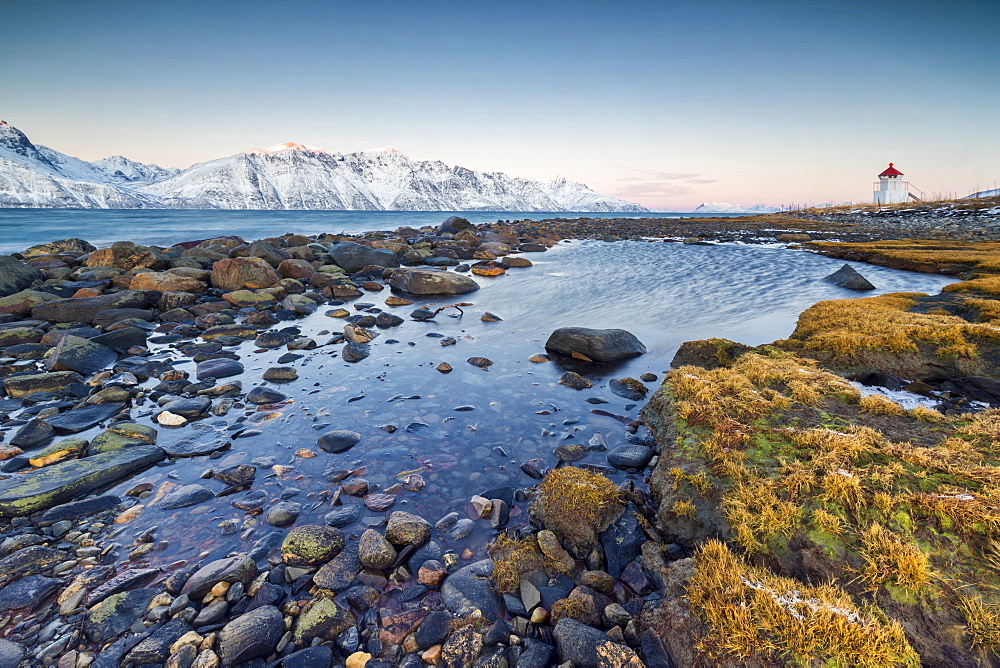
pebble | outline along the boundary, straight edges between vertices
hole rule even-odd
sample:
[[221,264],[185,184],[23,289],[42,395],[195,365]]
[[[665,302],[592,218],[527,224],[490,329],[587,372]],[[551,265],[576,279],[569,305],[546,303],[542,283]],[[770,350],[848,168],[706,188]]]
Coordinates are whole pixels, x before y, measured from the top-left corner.
[[268,524],[275,526],[285,526],[294,522],[301,511],[301,504],[294,502],[280,501],[268,509],[265,518]]
[[189,421],[182,416],[167,411],[163,411],[157,415],[156,419],[159,424],[165,426],[181,426],[187,423]]

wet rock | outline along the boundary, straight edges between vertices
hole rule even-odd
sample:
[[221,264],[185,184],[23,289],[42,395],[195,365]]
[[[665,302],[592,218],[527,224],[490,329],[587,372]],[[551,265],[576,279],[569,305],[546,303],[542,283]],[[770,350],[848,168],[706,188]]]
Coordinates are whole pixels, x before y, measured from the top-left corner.
[[181,487],[165,495],[159,505],[161,509],[168,510],[182,508],[198,504],[211,499],[215,497],[214,493],[210,490],[200,485],[194,484]]
[[86,599],[87,606],[92,606],[115,594],[133,589],[146,582],[158,574],[157,569],[149,569],[134,568],[123,571],[91,589]]
[[602,666],[615,666],[642,665],[632,650],[626,646],[611,641],[607,634],[570,618],[563,618],[557,623],[553,632],[553,636],[557,644],[560,660],[571,663],[576,668],[598,668]]
[[91,375],[113,364],[119,356],[112,349],[77,336],[67,335],[62,337],[46,361],[46,366],[49,371],[74,371],[84,375]]
[[318,598],[311,607],[299,616],[294,629],[294,636],[297,644],[309,645],[315,637],[325,641],[334,641],[342,633],[355,625],[356,619],[350,611],[327,598]]
[[35,418],[30,420],[21,427],[18,430],[10,441],[10,445],[23,449],[29,449],[45,442],[53,436],[54,430],[50,424],[44,420]]
[[344,535],[340,530],[331,527],[318,525],[305,525],[296,528],[289,532],[282,543],[281,550],[282,561],[287,565],[294,567],[307,567],[325,563],[336,557],[344,547]]
[[440,372],[446,374],[452,372],[453,368],[450,364],[443,362],[434,367]]
[[653,449],[644,445],[632,444],[626,444],[613,449],[607,453],[607,461],[618,469],[640,469],[645,468],[653,457],[655,453]]
[[301,511],[301,504],[294,502],[282,501],[273,505],[267,512],[265,518],[268,524],[275,526],[285,526],[294,522]]
[[423,619],[417,629],[415,638],[419,649],[425,650],[435,645],[442,644],[451,631],[451,616],[442,611],[432,611]]
[[658,380],[658,376],[653,373],[647,372],[640,375],[640,379],[644,382],[654,382]]
[[375,326],[383,329],[388,328],[395,327],[403,323],[404,319],[394,314],[383,312],[377,315],[375,319]]
[[211,281],[213,287],[228,291],[247,289],[259,289],[271,287],[280,282],[281,277],[266,261],[259,258],[244,257],[220,260],[213,263]]
[[563,385],[572,389],[581,390],[593,387],[593,383],[576,372],[566,371],[560,378],[558,383]]
[[377,266],[391,268],[400,266],[393,250],[373,248],[352,241],[341,241],[330,249],[329,254],[336,264],[348,273],[352,274],[361,270],[368,266]]
[[392,494],[377,493],[375,494],[367,494],[363,500],[367,508],[374,512],[384,512],[394,505],[396,500],[396,496]]
[[359,433],[347,430],[334,430],[325,433],[318,439],[317,444],[324,450],[336,454],[342,453],[351,448],[359,442],[362,436]]
[[155,446],[145,445],[97,454],[85,458],[60,462],[36,471],[17,476],[0,482],[0,517],[25,516],[54,506],[145,469],[164,458],[164,452]]
[[246,553],[234,556],[216,560],[204,566],[191,575],[184,584],[181,593],[186,594],[193,599],[204,597],[216,584],[223,582],[234,583],[238,581],[246,585],[257,575],[257,565]]
[[170,457],[191,457],[211,454],[213,452],[229,448],[231,444],[229,437],[225,432],[207,428],[198,430],[193,434],[183,437],[172,443],[162,444],[163,451]]
[[126,405],[121,402],[109,402],[96,404],[73,409],[64,413],[48,418],[47,421],[57,433],[76,433],[88,429],[113,416],[122,410]]
[[360,517],[360,506],[355,504],[338,507],[326,514],[324,520],[327,526],[336,527],[342,527],[355,523]]
[[545,348],[565,355],[578,353],[593,361],[605,362],[637,356],[646,352],[646,347],[630,332],[620,329],[593,329],[577,327],[568,327],[555,330],[546,341]]
[[336,592],[342,591],[350,587],[356,576],[363,568],[358,556],[358,547],[356,542],[347,545],[337,556],[318,570],[313,576],[313,582],[319,588]]
[[165,662],[170,655],[170,647],[180,638],[191,630],[191,626],[182,619],[173,619],[157,629],[150,635],[133,648],[126,656],[125,662],[130,662],[136,665],[159,664]]
[[518,668],[544,668],[550,665],[554,648],[547,644],[532,638],[524,638],[521,644],[522,650],[517,662]]
[[138,445],[151,444],[155,443],[158,435],[157,430],[149,426],[134,423],[120,422],[98,435],[92,440],[90,448],[91,453],[105,452]]
[[479,356],[475,356],[467,359],[467,362],[472,365],[482,368],[486,368],[490,367],[493,363],[493,361],[487,358]]
[[40,305],[58,298],[57,296],[50,293],[29,289],[25,289],[7,296],[0,297],[0,314],[10,314],[15,316],[22,317],[29,315],[34,308]]
[[616,395],[632,401],[642,401],[646,396],[648,390],[641,382],[633,378],[623,378],[619,379],[612,379],[609,383],[609,387],[612,393]]
[[0,590],[0,614],[13,610],[35,607],[53,592],[61,586],[61,582],[55,578],[51,578],[40,575],[33,575],[16,580]]
[[42,271],[34,267],[29,266],[9,255],[0,255],[0,297],[11,295],[27,288],[35,281],[43,281],[47,278]]
[[180,399],[168,402],[162,406],[163,410],[191,419],[199,417],[206,413],[211,406],[211,399],[204,397],[198,397],[189,399]]
[[270,388],[258,386],[253,388],[247,393],[246,398],[247,403],[259,405],[278,403],[284,401],[288,398],[286,394]]
[[341,355],[344,361],[353,363],[358,362],[366,358],[370,355],[370,348],[368,344],[356,342],[349,342],[343,347]]
[[25,656],[25,650],[21,645],[6,639],[0,639],[0,668],[17,668]]
[[479,285],[471,278],[450,272],[418,269],[396,269],[388,282],[393,289],[419,295],[452,295],[468,293],[479,289]]
[[60,372],[35,373],[6,376],[3,380],[4,388],[9,396],[16,399],[21,399],[40,392],[49,393],[64,393],[70,385],[83,383],[83,377],[74,372],[62,371]]
[[475,664],[482,650],[483,638],[481,634],[476,631],[475,627],[468,625],[459,628],[450,635],[442,647],[441,654],[441,664],[446,668],[463,668]]
[[284,618],[280,611],[274,606],[266,605],[244,614],[230,622],[219,632],[217,643],[220,661],[223,668],[229,668],[256,658],[266,658],[272,654],[285,631]]
[[196,373],[198,380],[225,378],[238,375],[244,373],[244,366],[238,361],[226,358],[218,358],[204,361],[198,364]]
[[358,557],[363,567],[379,570],[384,569],[391,565],[396,558],[397,554],[392,544],[379,533],[372,529],[367,529],[362,535],[358,543]]
[[607,559],[607,572],[614,578],[619,578],[627,565],[633,561],[640,554],[642,545],[646,539],[645,534],[636,517],[638,509],[630,502],[623,511],[599,537],[605,555]]
[[258,335],[254,341],[254,346],[260,348],[273,349],[282,347],[292,341],[296,338],[296,334],[286,331],[267,331]]
[[871,283],[859,273],[850,264],[844,264],[840,269],[823,279],[824,281],[840,287],[858,291],[875,290],[875,286]]
[[418,546],[422,544],[430,537],[431,529],[430,523],[421,517],[402,511],[394,511],[390,516],[386,528],[386,539],[393,545],[398,547],[407,545]]
[[280,383],[291,382],[298,379],[298,373],[293,367],[273,367],[266,370],[262,376],[265,381]]
[[333,651],[330,647],[323,645],[319,645],[297,651],[284,657],[281,664],[281,668],[325,668],[331,665],[333,661]]
[[85,636],[92,642],[100,645],[112,640],[126,631],[139,619],[143,616],[148,605],[155,595],[154,590],[140,589],[114,594],[89,609],[84,624],[83,631]]
[[468,615],[479,609],[483,616],[492,621],[499,617],[501,606],[500,596],[491,585],[489,578],[493,569],[493,561],[486,559],[468,565],[452,573],[445,581],[441,590],[441,596],[448,610],[456,615]]

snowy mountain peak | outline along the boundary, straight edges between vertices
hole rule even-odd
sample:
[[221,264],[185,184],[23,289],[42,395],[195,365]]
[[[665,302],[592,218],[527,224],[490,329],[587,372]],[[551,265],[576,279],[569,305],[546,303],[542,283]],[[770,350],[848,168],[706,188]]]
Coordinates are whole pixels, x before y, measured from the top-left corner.
[[0,126],[0,207],[150,208],[447,211],[511,211],[578,212],[645,211],[643,207],[598,193],[585,185],[562,178],[548,182],[514,178],[500,172],[482,172],[437,161],[412,160],[394,146],[346,154],[291,142],[253,150],[197,164],[184,170],[166,169],[113,155],[90,163],[30,142],[24,134],[6,123]]
[[326,149],[292,142],[285,142],[265,148],[255,148],[244,152],[245,155],[257,156],[282,152],[296,152],[319,153],[330,153]]
[[761,204],[757,204],[750,207],[746,207],[722,202],[715,202],[711,203],[703,203],[694,209],[693,213],[738,213],[742,214],[749,213],[773,213],[781,210],[777,207],[773,207]]

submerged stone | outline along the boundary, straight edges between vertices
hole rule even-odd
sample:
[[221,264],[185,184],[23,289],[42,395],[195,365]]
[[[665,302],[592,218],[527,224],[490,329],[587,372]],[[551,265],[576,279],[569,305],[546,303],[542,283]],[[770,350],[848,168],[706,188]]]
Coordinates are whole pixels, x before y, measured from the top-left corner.
[[79,459],[60,462],[39,470],[0,481],[0,517],[23,517],[59,504],[142,470],[163,459],[165,452],[156,446],[144,445],[102,453]]

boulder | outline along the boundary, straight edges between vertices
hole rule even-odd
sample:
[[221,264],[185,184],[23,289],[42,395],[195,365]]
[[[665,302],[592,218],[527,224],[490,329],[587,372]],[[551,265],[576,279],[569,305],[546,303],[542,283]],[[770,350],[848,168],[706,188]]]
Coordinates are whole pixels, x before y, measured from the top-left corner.
[[285,631],[283,614],[273,605],[264,605],[238,617],[224,626],[218,636],[218,645],[220,664],[223,668],[230,668],[253,659],[266,658],[272,654]]
[[417,295],[453,295],[469,293],[479,289],[478,283],[469,277],[450,272],[422,269],[396,269],[390,278],[389,284],[394,289]]
[[88,267],[114,267],[119,269],[128,270],[138,267],[143,267],[157,270],[167,268],[170,258],[155,248],[138,245],[131,242],[122,241],[113,243],[111,247],[94,250],[83,264]]
[[608,635],[599,630],[571,618],[562,618],[556,625],[552,634],[557,644],[560,661],[571,663],[574,668],[598,668],[606,666],[615,666],[642,665],[633,651],[625,645],[612,642]]
[[605,362],[638,356],[646,352],[646,347],[630,332],[620,329],[593,329],[578,327],[568,327],[555,330],[545,344],[545,348],[565,355],[580,354],[593,361]]
[[57,372],[24,374],[6,377],[3,381],[4,387],[11,398],[20,399],[39,392],[49,392],[58,393],[64,391],[70,384],[81,384],[84,380],[79,374],[69,371],[61,371]]
[[88,253],[96,250],[95,246],[84,240],[75,238],[60,240],[31,246],[20,253],[26,257],[37,255],[46,255],[57,254],[65,252],[74,253]]
[[54,506],[131,475],[156,463],[166,456],[157,446],[143,445],[102,453],[85,458],[60,462],[42,469],[0,481],[0,517],[23,517]]
[[36,307],[32,311],[32,318],[54,322],[71,322],[90,323],[94,321],[95,317],[103,311],[118,309],[143,309],[149,304],[149,300],[145,293],[138,291],[126,290],[121,292],[108,294],[95,297],[59,299],[48,302]]
[[47,302],[57,299],[57,297],[51,293],[30,289],[25,289],[6,296],[0,297],[0,314],[11,314],[17,316],[26,316],[36,307]]
[[823,279],[824,281],[840,287],[858,291],[873,290],[877,288],[865,278],[849,264],[844,264],[840,269]]
[[340,530],[332,527],[317,525],[304,525],[293,529],[285,537],[281,547],[281,553],[284,564],[295,567],[303,567],[319,565],[328,562],[337,556],[344,547],[344,535]]
[[93,643],[100,645],[112,640],[126,631],[138,620],[143,616],[148,605],[155,595],[153,589],[138,589],[112,595],[89,609],[83,627],[84,635]]
[[490,579],[494,564],[489,558],[468,565],[455,571],[449,575],[441,589],[442,599],[450,613],[462,616],[471,614],[478,609],[486,619],[494,621],[499,617],[501,608],[501,597],[491,584]]
[[309,646],[315,637],[325,641],[333,641],[342,633],[356,624],[356,618],[350,611],[328,598],[318,598],[313,605],[299,616],[294,628],[294,637],[298,645]]
[[388,249],[372,248],[365,245],[350,241],[341,241],[330,249],[329,254],[336,264],[347,272],[352,273],[359,271],[367,266],[400,267],[395,253]]
[[256,289],[272,287],[281,281],[281,276],[263,259],[251,257],[232,258],[214,262],[211,280],[213,287],[229,291],[238,290],[247,288]]
[[118,358],[117,352],[108,347],[74,335],[67,335],[62,337],[47,359],[46,366],[49,371],[75,371],[87,377],[113,364]]
[[0,297],[11,295],[27,288],[36,280],[45,280],[45,274],[37,268],[29,266],[9,255],[0,255]]
[[203,281],[169,272],[141,272],[134,277],[129,286],[132,290],[149,290],[163,293],[167,292],[198,293],[202,292],[207,288],[207,284]]

